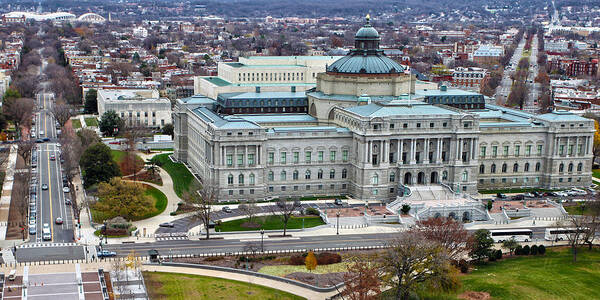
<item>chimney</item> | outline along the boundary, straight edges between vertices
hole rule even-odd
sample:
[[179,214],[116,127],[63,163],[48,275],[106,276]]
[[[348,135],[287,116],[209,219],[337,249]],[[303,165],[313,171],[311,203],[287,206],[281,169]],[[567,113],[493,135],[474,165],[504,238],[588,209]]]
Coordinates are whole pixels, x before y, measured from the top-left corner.
[[260,86],[256,86],[255,89],[255,91],[256,93],[260,93]]

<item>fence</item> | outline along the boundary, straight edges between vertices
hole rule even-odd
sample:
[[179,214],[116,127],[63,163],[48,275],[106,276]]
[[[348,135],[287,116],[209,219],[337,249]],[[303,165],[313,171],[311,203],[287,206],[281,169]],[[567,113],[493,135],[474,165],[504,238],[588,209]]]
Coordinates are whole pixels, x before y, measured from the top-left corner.
[[[342,229],[350,229],[365,228],[369,226],[369,224],[365,223],[366,224],[362,224],[344,225],[339,225],[339,228]],[[337,227],[336,224],[330,224],[330,227],[335,228]]]

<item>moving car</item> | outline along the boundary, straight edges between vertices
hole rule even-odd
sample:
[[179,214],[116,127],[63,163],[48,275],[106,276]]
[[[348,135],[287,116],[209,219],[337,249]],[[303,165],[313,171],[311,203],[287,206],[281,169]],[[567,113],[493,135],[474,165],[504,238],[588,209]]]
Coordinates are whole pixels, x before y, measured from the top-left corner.
[[53,161],[57,160],[56,159],[56,156],[53,154],[50,155],[50,160]]
[[63,219],[61,217],[57,217],[55,220],[55,223],[59,225],[63,224]]
[[65,201],[65,205],[71,205],[72,203],[70,199],[66,198]]
[[50,138],[46,137],[42,139],[44,140],[42,141],[46,142],[50,141]]
[[104,250],[102,250],[98,252],[97,255],[99,258],[106,257],[111,257],[116,256],[116,252],[112,251]]
[[174,223],[170,222],[164,222],[166,223],[161,223],[160,222],[159,227],[167,227],[172,228],[174,227]]
[[42,184],[42,190],[48,190],[48,185],[46,184]]
[[227,213],[231,213],[232,211],[232,209],[230,207],[226,206],[225,205],[222,209],[223,212]]
[[42,130],[39,131],[39,136],[43,136],[44,135],[44,131]]

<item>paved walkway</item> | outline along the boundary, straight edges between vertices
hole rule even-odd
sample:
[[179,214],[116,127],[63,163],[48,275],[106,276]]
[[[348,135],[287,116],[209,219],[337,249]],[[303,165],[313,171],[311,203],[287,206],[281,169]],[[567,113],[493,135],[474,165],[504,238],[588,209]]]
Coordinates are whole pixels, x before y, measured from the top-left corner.
[[213,270],[208,270],[196,268],[176,267],[152,265],[143,265],[142,267],[143,271],[156,272],[165,272],[186,274],[206,276],[228,279],[259,285],[280,290],[300,296],[309,299],[327,299],[338,293],[337,291],[322,293],[305,288],[299,286],[278,281],[239,273]]
[[5,169],[6,170],[4,182],[2,188],[2,192],[0,198],[0,240],[5,240],[8,227],[8,223],[10,206],[12,195],[12,189],[14,181],[14,173],[16,168],[17,154],[17,145],[12,145],[6,162]]

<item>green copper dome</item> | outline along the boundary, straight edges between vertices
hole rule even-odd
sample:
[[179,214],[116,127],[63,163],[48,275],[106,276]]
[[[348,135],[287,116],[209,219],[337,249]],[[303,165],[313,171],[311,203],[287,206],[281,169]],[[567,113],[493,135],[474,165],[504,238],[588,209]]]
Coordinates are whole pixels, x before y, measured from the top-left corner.
[[367,23],[355,34],[355,49],[351,50],[349,54],[327,67],[326,72],[331,73],[356,74],[399,74],[403,73],[405,69],[399,64],[385,55],[383,50],[379,49],[379,43],[380,39],[377,30],[371,26],[369,17],[367,15]]

